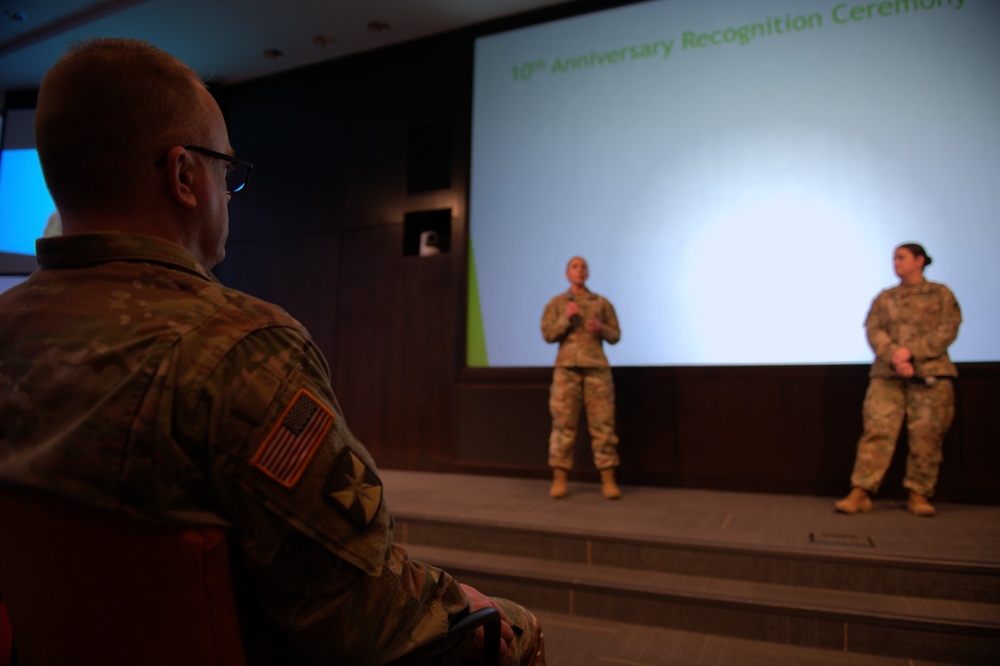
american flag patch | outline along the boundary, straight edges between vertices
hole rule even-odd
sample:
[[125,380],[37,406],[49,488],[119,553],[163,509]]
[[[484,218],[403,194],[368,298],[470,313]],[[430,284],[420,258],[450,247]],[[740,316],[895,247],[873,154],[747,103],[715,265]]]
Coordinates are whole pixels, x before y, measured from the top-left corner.
[[286,409],[278,423],[251,459],[251,465],[287,488],[292,488],[298,481],[335,419],[334,414],[306,389],[300,389]]

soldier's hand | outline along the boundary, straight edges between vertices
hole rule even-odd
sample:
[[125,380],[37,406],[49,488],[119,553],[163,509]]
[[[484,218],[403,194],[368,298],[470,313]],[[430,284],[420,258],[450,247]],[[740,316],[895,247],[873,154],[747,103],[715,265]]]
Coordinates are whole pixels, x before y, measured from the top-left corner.
[[907,347],[901,347],[892,354],[891,361],[892,365],[898,369],[902,364],[909,363],[912,358],[912,353]]
[[[475,611],[487,607],[494,607],[500,612],[501,620],[500,653],[501,663],[505,662],[508,643],[514,639],[514,633],[503,610],[488,597],[472,587],[464,584],[460,584],[470,601],[470,610]],[[484,645],[484,630],[481,626],[476,632],[475,638],[468,648],[464,656],[474,659],[481,658]]]
[[595,316],[586,321],[586,328],[589,332],[594,333],[600,333],[602,329],[602,322]]
[[913,364],[908,362],[904,362],[896,365],[895,369],[897,373],[902,377],[907,378],[911,378],[915,374],[915,370]]
[[568,301],[565,312],[567,318],[571,319],[574,316],[580,313],[580,309],[578,304],[574,301]]

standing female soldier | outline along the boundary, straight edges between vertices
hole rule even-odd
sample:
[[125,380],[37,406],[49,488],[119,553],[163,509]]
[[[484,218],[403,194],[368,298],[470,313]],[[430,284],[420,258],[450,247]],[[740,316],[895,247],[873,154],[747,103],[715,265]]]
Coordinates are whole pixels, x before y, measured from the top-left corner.
[[614,390],[611,370],[603,349],[603,341],[614,344],[620,339],[620,328],[614,308],[606,298],[592,292],[585,286],[590,273],[587,262],[581,257],[573,257],[567,265],[566,276],[570,283],[570,289],[551,299],[544,311],[541,324],[543,338],[550,343],[559,343],[550,395],[550,410],[553,421],[549,449],[549,466],[554,470],[550,497],[566,498],[568,473],[572,466],[572,455],[581,407],[586,409],[595,465],[601,474],[603,496],[607,499],[618,499],[622,494],[615,481],[615,469],[619,463],[617,451],[618,438],[615,432],[615,413]]
[[914,242],[897,246],[894,256],[895,273],[900,279],[900,285],[881,292],[874,301],[866,319],[867,338],[876,356],[869,375],[870,381],[863,405],[864,431],[857,446],[857,455],[851,482],[853,487],[849,495],[835,504],[837,510],[848,515],[872,510],[871,494],[876,492],[890,463],[904,416],[906,417],[909,448],[904,486],[910,491],[908,505],[910,511],[917,516],[934,516],[935,510],[928,500],[933,494],[942,457],[942,441],[954,417],[954,391],[952,380],[958,373],[946,350],[956,338],[961,320],[959,305],[947,286],[924,280],[923,271],[932,262],[922,246]]

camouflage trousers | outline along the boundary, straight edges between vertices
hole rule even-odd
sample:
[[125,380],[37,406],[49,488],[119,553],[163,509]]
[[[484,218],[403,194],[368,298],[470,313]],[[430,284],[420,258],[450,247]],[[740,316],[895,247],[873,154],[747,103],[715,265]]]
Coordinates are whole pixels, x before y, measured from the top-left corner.
[[903,487],[928,497],[933,495],[942,459],[942,442],[954,418],[954,388],[951,380],[940,380],[933,386],[918,385],[895,379],[871,378],[863,404],[864,431],[857,445],[857,456],[851,479],[852,486],[861,488],[873,493],[877,491],[892,459],[897,439],[905,416],[907,424],[909,451]]
[[595,466],[599,469],[618,467],[619,461],[617,450],[618,438],[615,432],[615,414],[614,389],[611,370],[607,368],[578,368],[556,367],[550,391],[549,405],[552,418],[552,429],[549,441],[549,467],[571,470],[573,463],[573,450],[577,432],[581,408],[585,406]]

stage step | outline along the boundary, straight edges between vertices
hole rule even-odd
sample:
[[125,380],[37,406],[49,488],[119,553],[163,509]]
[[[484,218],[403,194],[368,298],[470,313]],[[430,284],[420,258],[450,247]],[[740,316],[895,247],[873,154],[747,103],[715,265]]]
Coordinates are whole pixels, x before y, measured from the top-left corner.
[[935,662],[839,651],[773,642],[745,639],[629,623],[539,611],[538,616],[545,631],[548,666],[693,666],[959,666],[953,663]]
[[542,530],[397,515],[396,534],[414,558],[440,566],[463,581],[495,595],[514,599],[535,610],[568,616],[828,650],[840,654],[877,655],[930,662],[965,664],[1000,664],[1000,567],[994,565],[881,557],[869,553],[845,535],[815,534],[809,549],[749,547],[718,543],[609,537],[568,530]]

